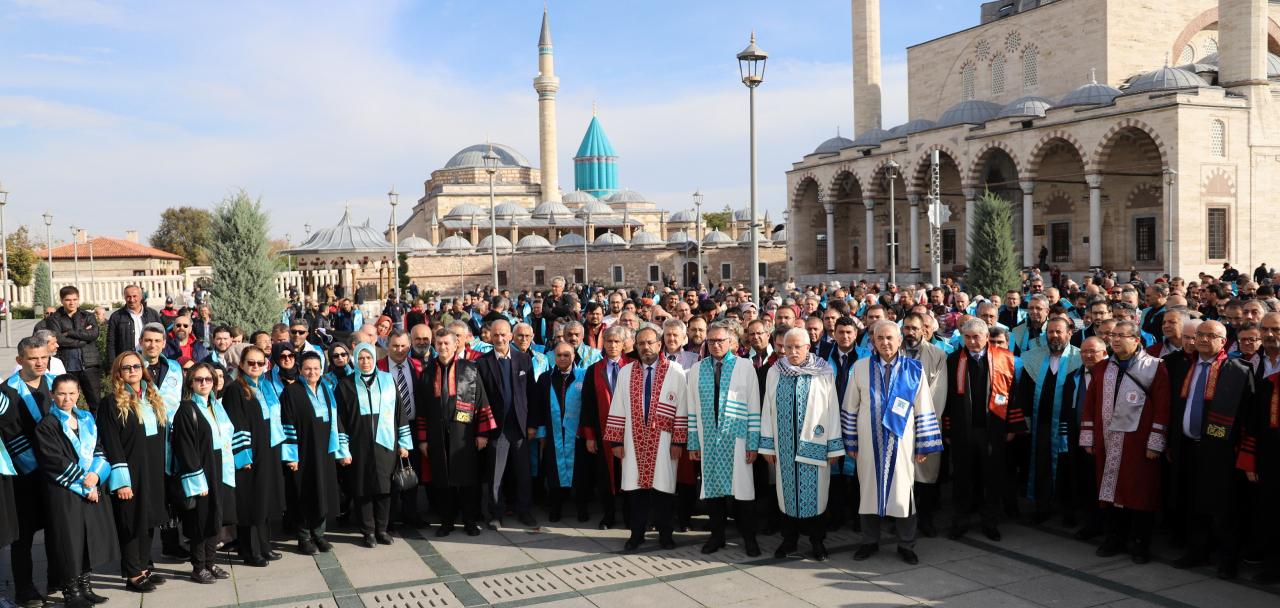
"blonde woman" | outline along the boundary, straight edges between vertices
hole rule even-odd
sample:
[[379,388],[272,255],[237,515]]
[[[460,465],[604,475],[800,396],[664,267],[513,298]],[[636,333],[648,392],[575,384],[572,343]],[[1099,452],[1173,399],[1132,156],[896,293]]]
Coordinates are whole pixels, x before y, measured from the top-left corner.
[[121,552],[121,569],[128,589],[141,593],[153,591],[163,580],[151,572],[151,551],[154,529],[168,521],[165,498],[166,407],[138,353],[126,352],[116,356],[111,369],[113,392],[101,402],[98,412],[98,422],[107,459],[111,466],[108,484]]

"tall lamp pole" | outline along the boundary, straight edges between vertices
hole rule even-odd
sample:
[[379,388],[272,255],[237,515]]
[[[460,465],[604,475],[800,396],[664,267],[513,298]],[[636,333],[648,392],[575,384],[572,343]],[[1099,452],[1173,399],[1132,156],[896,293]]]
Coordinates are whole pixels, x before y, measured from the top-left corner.
[[1165,264],[1167,274],[1168,274],[1171,280],[1174,275],[1173,256],[1172,258],[1174,232],[1173,225],[1173,221],[1174,209],[1173,204],[1174,186],[1176,182],[1177,175],[1177,171],[1170,167],[1164,168],[1166,199],[1165,219],[1166,231]]
[[76,287],[80,289],[80,281],[78,261],[78,228],[74,226],[70,226],[73,239],[74,273],[74,279]]
[[748,47],[737,54],[742,82],[749,90],[750,158],[750,227],[751,231],[750,246],[750,278],[751,296],[754,302],[760,300],[759,251],[759,234],[757,224],[757,164],[756,143],[755,90],[762,83],[768,54],[755,45],[755,34],[753,30]]
[[50,292],[49,297],[51,301],[43,303],[47,306],[52,304],[54,290],[53,277],[53,267],[52,244],[51,229],[53,218],[52,214],[46,210],[42,217],[46,225],[46,235],[47,247],[49,286]]
[[585,207],[586,215],[583,234],[584,238],[584,263],[583,284],[584,290],[589,291],[589,264],[589,256],[588,249],[590,242],[589,234],[591,225],[591,209],[589,205]]
[[498,280],[498,263],[496,231],[495,179],[499,158],[494,152],[490,144],[486,153],[483,158],[485,169],[488,175],[489,191],[491,235],[491,281],[494,289],[499,289]]
[[398,251],[398,223],[396,220],[396,208],[398,204],[398,194],[393,185],[388,193],[388,197],[392,212],[391,217],[392,224],[391,233],[391,238],[393,247],[392,276],[390,281],[390,289],[395,290],[398,286],[398,272],[399,268]]
[[702,282],[703,274],[702,225],[702,217],[700,209],[704,201],[704,196],[699,189],[693,194],[695,209],[695,238],[697,250],[697,271],[694,283],[695,290]]
[[[0,289],[7,305],[7,309],[11,311],[13,306],[12,297],[9,290],[10,280],[7,253],[7,234],[4,228],[3,210],[7,203],[8,193],[0,183],[0,254],[3,258],[3,276],[0,280]],[[6,312],[4,321],[5,331],[5,347],[12,347],[11,328],[12,312]]]
[[897,281],[896,274],[898,245],[897,241],[896,218],[896,180],[901,166],[891,158],[885,166],[886,175],[889,180],[890,199],[889,218],[889,283],[896,285]]

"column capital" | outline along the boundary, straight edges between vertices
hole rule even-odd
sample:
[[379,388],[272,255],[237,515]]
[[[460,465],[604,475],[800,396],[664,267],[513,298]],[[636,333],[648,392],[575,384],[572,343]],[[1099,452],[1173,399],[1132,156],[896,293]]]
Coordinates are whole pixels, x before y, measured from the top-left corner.
[[919,205],[924,195],[919,193],[914,193],[908,192],[907,197],[908,201],[911,206],[915,206]]
[[975,201],[978,195],[978,188],[975,186],[962,186],[962,192],[966,202]]
[[1088,185],[1089,189],[1097,189],[1101,187],[1102,178],[1102,174],[1098,173],[1094,173],[1090,174],[1087,174],[1084,176]]
[[862,203],[868,212],[874,210],[876,203],[875,199],[870,197],[863,197]]
[[824,210],[827,215],[833,215],[835,212],[835,206],[834,202],[827,200],[829,201],[823,201],[822,203]]
[[1021,190],[1025,195],[1029,195],[1033,194],[1037,183],[1033,180],[1027,180],[1025,181],[1021,181],[1019,182]]

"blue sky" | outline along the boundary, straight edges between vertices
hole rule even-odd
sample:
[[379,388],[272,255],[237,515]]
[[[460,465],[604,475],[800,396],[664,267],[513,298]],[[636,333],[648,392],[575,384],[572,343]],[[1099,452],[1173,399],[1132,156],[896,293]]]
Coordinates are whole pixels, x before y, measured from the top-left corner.
[[[303,224],[329,226],[349,203],[355,217],[385,226],[389,213],[384,192],[394,184],[407,203],[423,195],[423,182],[457,150],[487,138],[516,147],[537,163],[536,97],[532,87],[542,2],[536,0],[300,2],[108,2],[104,0],[0,0],[0,180],[10,192],[6,226],[39,225],[46,209],[54,215],[55,238],[67,238],[72,224],[109,236],[136,228],[145,238],[156,226],[161,209],[175,205],[211,206],[238,187],[262,198],[272,215],[272,235],[301,239]],[[761,205],[781,221],[787,167],[840,128],[849,136],[852,110],[848,0],[620,1],[553,0],[550,4],[558,76],[560,183],[572,187],[571,159],[597,101],[602,122],[620,156],[620,185],[640,191],[668,210],[685,208],[699,187],[713,207],[748,204],[747,99],[734,58],[753,28],[771,59],[758,99]],[[886,127],[906,120],[906,46],[977,24],[978,0],[885,0],[882,7]]]

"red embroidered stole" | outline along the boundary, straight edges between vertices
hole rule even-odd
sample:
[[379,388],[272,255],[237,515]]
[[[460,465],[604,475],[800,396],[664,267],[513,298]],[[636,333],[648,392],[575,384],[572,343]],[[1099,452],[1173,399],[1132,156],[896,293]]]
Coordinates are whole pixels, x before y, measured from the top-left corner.
[[[994,347],[988,347],[986,357],[991,357],[991,364],[989,377],[990,395],[988,402],[988,410],[1002,420],[1007,420],[1009,398],[1012,385],[1014,381],[1015,363],[1015,356],[1007,350]],[[958,396],[966,393],[967,373],[967,366],[970,356],[966,351],[959,359],[957,367],[956,389]]]
[[660,356],[654,366],[650,400],[650,412],[646,422],[644,408],[644,365],[637,360],[630,378],[628,389],[630,400],[630,423],[640,488],[652,488],[653,480],[662,431],[674,433],[676,407],[674,403],[664,403],[662,399],[663,384],[671,363]]

